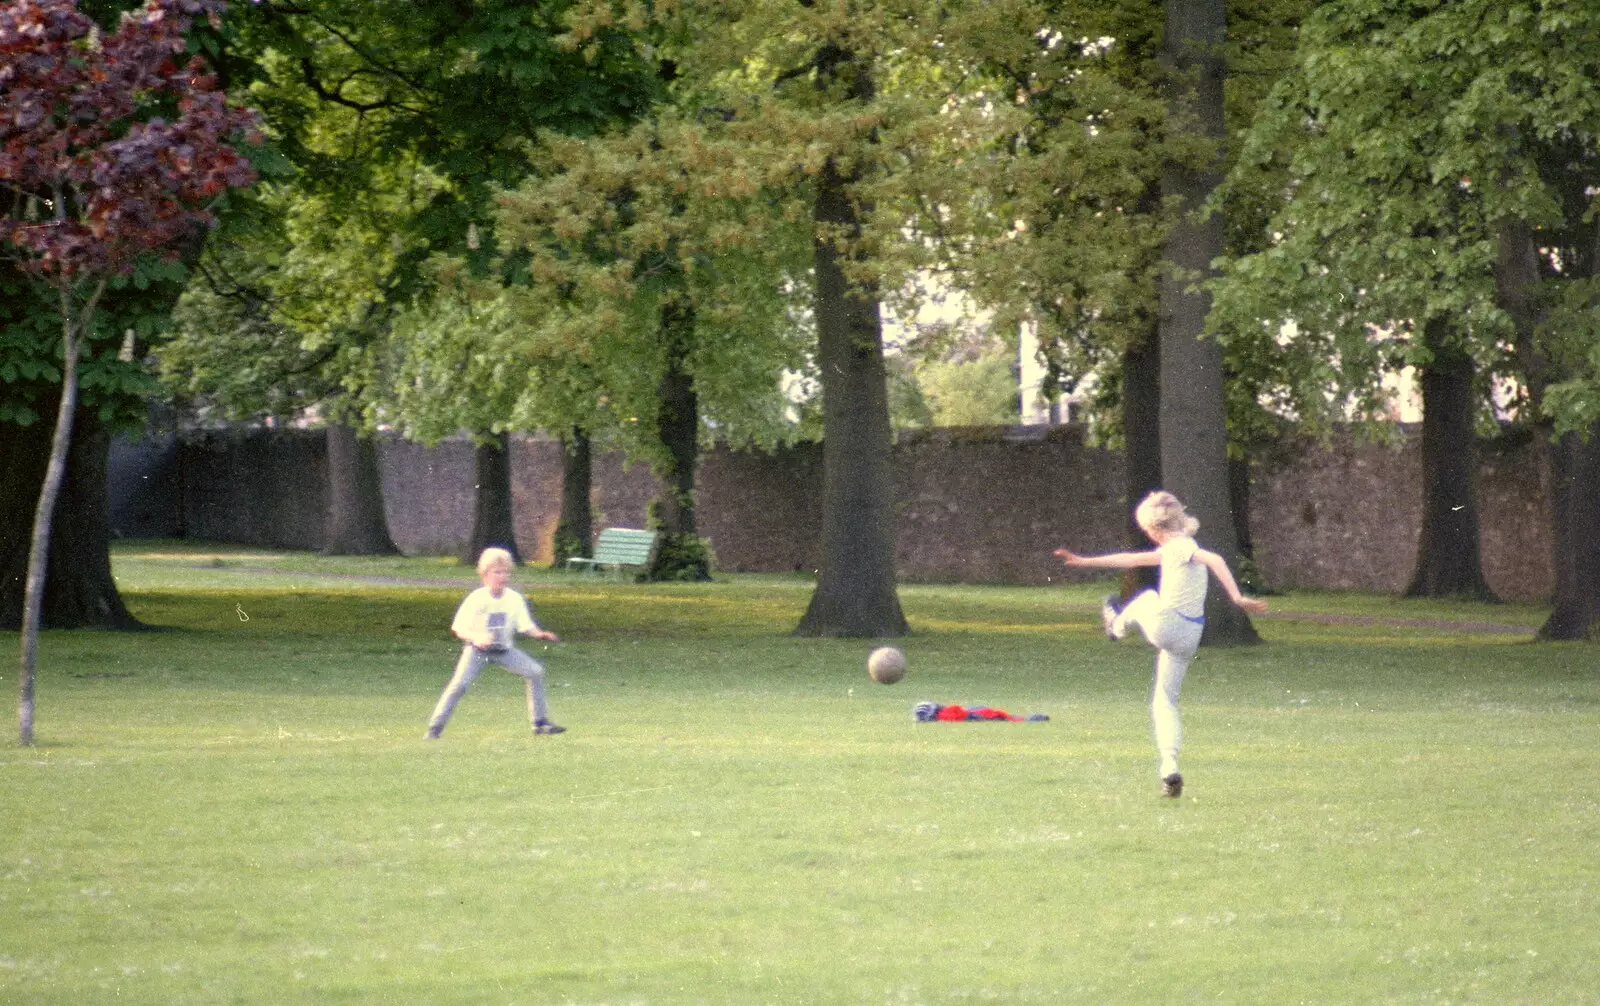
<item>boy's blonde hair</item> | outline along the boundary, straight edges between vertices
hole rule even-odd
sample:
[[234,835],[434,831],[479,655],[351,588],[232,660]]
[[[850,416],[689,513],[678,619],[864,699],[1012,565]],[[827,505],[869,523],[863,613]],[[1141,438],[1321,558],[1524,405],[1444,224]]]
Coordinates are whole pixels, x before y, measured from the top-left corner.
[[1165,491],[1155,491],[1146,496],[1138,505],[1135,512],[1136,523],[1148,533],[1158,531],[1192,536],[1199,528],[1199,521],[1187,513],[1184,506],[1172,493]]
[[509,551],[503,548],[495,547],[485,548],[481,554],[477,564],[477,570],[480,576],[491,568],[502,567],[514,570],[515,563]]

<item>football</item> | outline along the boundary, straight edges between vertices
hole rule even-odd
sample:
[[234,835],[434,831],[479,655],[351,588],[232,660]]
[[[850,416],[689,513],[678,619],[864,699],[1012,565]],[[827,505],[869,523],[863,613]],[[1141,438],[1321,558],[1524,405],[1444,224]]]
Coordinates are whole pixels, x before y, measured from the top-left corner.
[[895,647],[883,646],[873,650],[868,658],[867,667],[869,678],[880,684],[893,684],[903,679],[906,669],[906,658],[903,652]]

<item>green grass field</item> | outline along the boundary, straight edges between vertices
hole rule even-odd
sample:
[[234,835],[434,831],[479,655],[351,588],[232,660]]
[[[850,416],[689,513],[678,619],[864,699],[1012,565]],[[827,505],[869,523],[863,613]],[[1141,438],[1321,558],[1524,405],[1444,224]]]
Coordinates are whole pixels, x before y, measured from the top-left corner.
[[[339,560],[259,550],[129,542],[113,558],[131,609],[164,632],[46,634],[42,642],[37,747],[0,746],[0,1003],[1177,1003],[1597,1003],[1593,935],[1600,912],[1600,661],[1593,646],[1528,644],[1542,610],[1298,594],[1276,599],[1259,647],[1201,652],[1184,687],[1186,795],[1160,800],[1146,718],[1151,651],[1100,637],[1094,588],[903,587],[911,673],[896,687],[873,686],[862,670],[868,643],[790,638],[812,586],[799,578],[747,576],[707,585],[646,586],[520,570],[535,611],[565,642],[528,646],[549,665],[550,708],[566,735],[530,736],[518,678],[489,668],[440,742],[422,732],[456,654],[445,627],[473,572],[436,560]],[[909,712],[920,698],[1049,714],[1044,724],[915,724]]]

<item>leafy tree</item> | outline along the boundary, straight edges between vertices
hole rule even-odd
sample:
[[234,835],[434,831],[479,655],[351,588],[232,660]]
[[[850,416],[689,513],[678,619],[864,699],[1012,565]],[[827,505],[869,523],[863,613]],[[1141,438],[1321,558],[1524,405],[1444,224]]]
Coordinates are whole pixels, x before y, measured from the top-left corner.
[[[445,285],[397,318],[394,342],[405,349],[397,354],[397,374],[392,411],[406,436],[431,444],[463,430],[488,431],[473,438],[476,494],[472,531],[460,558],[463,563],[474,563],[485,547],[504,547],[520,563],[511,502],[510,444],[505,425],[516,403],[503,392],[507,384],[520,384],[521,375],[511,361],[480,353],[477,334],[486,321],[470,300],[455,296]],[[461,267],[458,261],[444,260],[452,267]]]
[[[234,279],[196,294],[202,300],[233,296],[255,330],[235,329],[252,349],[264,334],[273,350],[238,378],[174,355],[174,367],[192,390],[227,394],[236,412],[253,400],[316,402],[334,418],[369,429],[395,414],[391,396],[404,346],[396,347],[393,328],[401,312],[434,296],[427,262],[437,254],[457,255],[481,268],[496,255],[490,193],[516,183],[528,169],[523,144],[543,129],[583,133],[648,106],[655,88],[652,62],[638,57],[626,30],[595,31],[580,47],[562,45],[564,0],[434,0],[387,2],[261,0],[226,41],[227,64],[237,79],[250,81],[250,92],[294,170],[275,187],[262,232],[242,235],[229,261],[220,253],[209,265]],[[482,510],[503,520],[481,536],[501,539],[511,507],[503,454],[493,454],[497,423],[466,427],[480,442]],[[304,298],[321,284],[334,294],[326,310]],[[216,340],[197,328],[195,341],[215,348]],[[366,512],[381,511],[381,501],[366,493]],[[372,445],[364,436],[356,445],[370,456]]]
[[[384,518],[375,442],[356,428],[376,424],[389,378],[386,335],[393,318],[391,299],[403,250],[391,237],[437,186],[421,168],[390,163],[370,172],[371,187],[352,193],[306,192],[281,176],[265,181],[249,206],[225,223],[199,262],[194,281],[175,312],[176,337],[161,349],[162,373],[171,392],[199,413],[223,418],[290,417],[314,409],[328,421],[330,507],[324,531],[324,549],[333,554],[382,554],[396,552]],[[349,135],[324,121],[324,139],[335,144]]]
[[[1517,262],[1510,233],[1519,227],[1540,233],[1546,261],[1531,271],[1571,287],[1586,255],[1572,236],[1592,197],[1559,198],[1561,189],[1581,191],[1593,145],[1595,17],[1545,3],[1418,5],[1380,0],[1327,3],[1306,23],[1296,72],[1282,80],[1248,141],[1241,171],[1277,175],[1290,195],[1266,225],[1276,239],[1270,249],[1232,263],[1218,293],[1220,314],[1235,319],[1292,319],[1324,365],[1306,373],[1317,394],[1336,387],[1335,401],[1370,413],[1379,402],[1378,374],[1403,362],[1423,367],[1425,392],[1434,388],[1426,411],[1444,416],[1455,443],[1465,443],[1477,408],[1471,373],[1507,368],[1504,346],[1521,341],[1524,360],[1573,358],[1536,343],[1537,312],[1521,311],[1520,334],[1505,306],[1531,307],[1536,283],[1517,283],[1510,268],[1500,268],[1501,292],[1496,291],[1496,261]],[[1476,562],[1448,554],[1475,549],[1475,506],[1470,467],[1455,476],[1435,465],[1429,500],[1430,533],[1424,534],[1415,589],[1482,594]],[[1545,408],[1544,376],[1524,365],[1526,388],[1540,389],[1528,409]],[[1561,550],[1557,569],[1584,553]],[[1425,433],[1424,451],[1438,447]]]
[[[478,274],[465,259],[439,255],[428,264],[433,292],[398,315],[395,328],[396,376],[392,413],[405,436],[430,444],[461,431],[477,431],[475,455],[479,490],[473,533],[462,561],[475,560],[481,548],[514,540],[507,447],[509,430],[547,428],[567,431],[562,516],[558,524],[555,563],[559,566],[568,556],[590,554],[588,430],[603,423],[602,391],[583,361],[561,355],[536,337],[543,312],[532,308],[533,322],[525,326],[516,301],[497,276]],[[486,478],[494,481],[498,491],[486,492]]]
[[[906,240],[905,226],[917,206],[951,206],[948,167],[968,136],[989,131],[985,116],[999,103],[948,101],[959,88],[939,79],[941,46],[962,33],[950,17],[977,7],[933,4],[824,5],[780,0],[748,0],[733,4],[680,3],[663,12],[664,37],[683,45],[673,52],[683,78],[707,97],[684,107],[704,107],[710,135],[743,139],[734,163],[747,169],[746,193],[767,192],[771,217],[799,227],[811,254],[808,272],[787,279],[813,295],[809,314],[817,336],[814,358],[822,391],[824,439],[823,560],[816,592],[796,632],[805,635],[882,636],[901,634],[906,627],[895,590],[889,424],[880,310],[885,294],[908,289],[905,278],[929,257],[921,240]],[[592,23],[604,24],[615,15],[610,5],[597,3],[588,8]]]
[[144,255],[176,258],[181,244],[194,240],[211,223],[211,207],[228,189],[252,183],[255,172],[232,144],[254,135],[255,117],[228,105],[200,58],[180,59],[188,47],[185,32],[196,13],[217,22],[223,5],[211,0],[151,0],[141,13],[124,19],[116,31],[104,36],[71,0],[18,0],[0,10],[0,48],[7,70],[0,78],[4,101],[13,112],[0,126],[0,177],[8,212],[0,221],[0,244],[55,294],[61,328],[61,392],[54,436],[35,515],[22,624],[19,724],[21,743],[32,744],[36,650],[51,521],[64,476],[77,400],[79,349],[113,276],[131,273]]
[[918,372],[918,380],[929,407],[929,425],[948,426],[1001,424],[1017,421],[1019,410],[1017,381],[1013,371],[1011,354],[990,352],[973,360],[938,361],[922,365]]
[[[1343,372],[1329,375],[1325,366],[1309,373],[1313,381],[1331,376],[1341,399],[1354,398],[1361,413],[1377,413],[1377,377],[1384,368],[1403,362],[1419,366],[1424,397],[1425,517],[1416,573],[1408,592],[1492,597],[1482,576],[1477,547],[1477,499],[1471,441],[1478,411],[1467,295],[1455,272],[1478,251],[1447,261],[1440,251],[1456,248],[1463,215],[1475,212],[1469,192],[1442,184],[1426,159],[1390,161],[1387,221],[1368,218],[1367,207],[1345,204],[1337,211],[1344,219],[1311,224],[1328,229],[1331,242],[1311,237],[1297,217],[1310,205],[1300,184],[1308,166],[1317,174],[1311,192],[1330,186],[1368,194],[1372,166],[1361,155],[1377,145],[1436,144],[1440,121],[1417,103],[1391,128],[1400,134],[1375,142],[1368,130],[1396,110],[1380,111],[1405,87],[1392,73],[1400,54],[1388,53],[1367,67],[1305,61],[1313,41],[1342,16],[1330,5],[1309,22],[1303,35],[1301,71],[1286,78],[1268,105],[1252,141],[1251,163],[1264,163],[1255,146],[1285,124],[1289,106],[1300,104],[1289,92],[1331,72],[1329,96],[1315,98],[1328,128],[1307,133],[1308,146],[1296,153],[1284,184],[1297,192],[1293,204],[1266,226],[1290,238],[1252,260],[1259,264],[1304,251],[1312,257],[1311,273],[1327,262],[1334,267],[1318,280],[1332,299],[1293,314],[1306,355],[1337,362]],[[1362,134],[1355,157],[1322,158]],[[1301,394],[1312,420],[1326,411],[1309,402],[1321,388]],[[1355,88],[1374,88],[1353,106],[1343,101]],[[1289,316],[1258,304],[1257,319]],[[1268,297],[1296,297],[1307,288],[1281,289]],[[1276,136],[1300,140],[1298,127],[1290,126]],[[1370,336],[1374,326],[1392,334],[1378,341]],[[1275,165],[1267,162],[1269,175],[1280,177]]]
[[977,102],[951,102],[952,89],[915,86],[939,77],[935,57],[941,42],[960,34],[944,15],[964,10],[933,5],[903,10],[887,4],[856,7],[755,3],[724,21],[758,44],[741,55],[740,69],[775,97],[763,106],[785,128],[780,137],[801,141],[783,152],[790,165],[802,166],[807,184],[799,188],[810,207],[816,355],[823,401],[824,452],[822,561],[817,588],[796,631],[799,635],[894,636],[907,628],[895,590],[890,435],[880,304],[885,292],[904,289],[908,265],[916,263],[918,244],[902,238],[913,205],[956,208],[958,201],[941,199],[940,173],[931,164],[956,152],[964,130],[986,131]]
[[[145,348],[161,334],[169,309],[181,290],[180,269],[147,260],[133,275],[112,277],[95,318],[79,340],[79,388],[66,469],[51,523],[40,625],[49,628],[97,627],[134,630],[141,625],[125,608],[111,574],[108,549],[110,539],[105,478],[110,435],[115,429],[138,428],[146,419],[146,400],[157,390],[144,365]],[[0,269],[0,513],[29,514],[37,503],[47,467],[54,424],[40,419],[58,412],[61,392],[60,316],[44,285],[13,269]],[[21,625],[31,541],[30,521],[0,521],[0,626],[16,628]]]
[[[656,67],[624,24],[597,27],[577,43],[567,31],[566,18],[574,5],[564,0],[263,0],[241,26],[232,52],[252,79],[267,121],[283,134],[290,159],[307,170],[335,168],[325,180],[339,189],[360,183],[363,166],[382,164],[385,152],[398,159],[416,158],[450,184],[435,191],[403,232],[427,242],[406,257],[414,273],[433,252],[492,254],[494,246],[489,206],[493,192],[516,184],[528,170],[523,144],[542,131],[587,134],[615,119],[635,116],[649,108],[657,89]],[[358,159],[304,146],[324,114],[335,107],[354,113],[372,143]],[[480,249],[466,248],[469,228],[481,234]]]
[[[1124,447],[1127,499],[1132,502],[1160,486],[1159,353],[1156,301],[1163,235],[1171,222],[1159,189],[1166,110],[1158,92],[1161,9],[1156,2],[1129,4],[1022,2],[1000,11],[990,31],[967,36],[974,60],[1014,88],[1024,117],[1008,150],[994,161],[999,177],[984,188],[1005,194],[1001,218],[1016,227],[973,257],[969,272],[976,297],[996,310],[997,324],[1004,332],[1033,327],[1050,388],[1094,387],[1089,416],[1096,436]],[[1154,584],[1153,570],[1126,573],[1129,591],[1141,580]],[[1126,532],[1135,547],[1146,541],[1130,517]]]
[[[867,177],[864,164],[835,155],[826,157],[817,178],[813,209],[818,361],[822,385],[824,434],[823,557],[818,584],[796,633],[815,636],[898,636],[907,629],[895,590],[894,544],[889,456],[891,440],[877,281],[867,278],[852,283],[847,269],[865,263],[863,215],[874,205],[851,189]],[[840,94],[841,103],[870,103],[876,94],[871,66],[851,65],[867,53],[828,42],[820,43],[815,59],[815,87]]]
[[[137,629],[141,624],[126,610],[111,575],[105,477],[111,431],[143,426],[147,399],[157,390],[147,369],[147,350],[163,337],[167,316],[183,285],[183,265],[148,258],[138,261],[132,274],[112,276],[90,326],[78,338],[78,392],[66,470],[51,522],[40,623],[43,627]],[[53,424],[37,420],[59,412],[61,363],[59,299],[48,286],[9,269],[0,269],[0,512],[23,514],[36,506],[47,469]],[[0,522],[0,625],[16,628],[23,621],[32,524],[20,521]],[[81,8],[103,26],[116,26],[121,11],[132,3],[87,3]],[[209,27],[202,24],[190,37],[203,36]],[[193,243],[185,248],[185,261],[193,257]]]
[[[894,429],[929,427],[936,425],[933,413],[916,372],[917,362],[905,353],[886,356],[885,362],[888,399],[892,425]],[[799,423],[808,423],[809,417],[801,415],[797,417]]]
[[[1171,184],[1173,166],[1203,168],[1230,154],[1219,138],[1189,130],[1194,115],[1169,114],[1173,98],[1187,98],[1199,79],[1193,68],[1178,67],[1162,45],[1176,37],[1161,3],[1017,2],[999,5],[992,30],[964,36],[974,62],[1012,87],[1024,119],[985,190],[1004,194],[1002,220],[1016,227],[997,241],[978,245],[969,267],[976,295],[995,310],[1002,329],[1033,325],[1055,385],[1092,387],[1089,416],[1096,436],[1124,447],[1129,502],[1161,486],[1161,292],[1169,240],[1188,225],[1178,196],[1163,197],[1163,172]],[[1230,129],[1247,121],[1255,99],[1286,64],[1294,27],[1307,3],[1254,2],[1229,4],[1227,36],[1210,52],[1235,72],[1217,80]],[[1244,454],[1255,441],[1276,438],[1277,431],[1263,429],[1261,399],[1243,385],[1277,360],[1251,346],[1223,345],[1229,459],[1206,461],[1203,470],[1245,470]],[[1208,536],[1220,520],[1248,531],[1244,498],[1206,522]],[[1256,239],[1249,229],[1229,226],[1222,232],[1229,248]],[[1135,547],[1146,541],[1130,517],[1127,534]]]
[[[1017,135],[1018,102],[1041,110],[1052,81],[1062,84],[1057,141],[1063,180],[1099,171],[1107,196],[1092,207],[1088,196],[1062,216],[1091,233],[1075,250],[1094,269],[1089,278],[1045,289],[1018,267],[1023,283],[991,282],[1005,328],[1016,288],[1042,289],[1036,300],[1060,314],[1063,329],[1077,330],[1110,303],[1108,273],[1117,239],[1134,232],[1131,209],[1149,209],[1157,223],[1144,222],[1145,248],[1159,249],[1168,221],[1160,215],[1159,164],[1186,155],[1130,128],[1095,146],[1085,138],[1102,134],[1105,122],[1165,125],[1165,106],[1149,86],[1130,88],[1095,63],[1105,46],[1074,33],[1079,24],[1110,23],[1113,5],[999,3],[820,6],[750,1],[734,5],[677,4],[672,8],[696,43],[681,58],[684,74],[715,93],[730,132],[760,121],[761,164],[800,165],[811,195],[812,222],[820,237],[813,265],[825,418],[840,424],[825,436],[852,478],[827,481],[828,514],[855,515],[857,525],[834,524],[827,537],[836,544],[812,604],[819,624],[843,623],[848,611],[890,611],[879,585],[892,581],[887,524],[864,501],[882,496],[885,453],[856,445],[887,445],[873,405],[884,377],[876,308],[842,308],[855,295],[874,302],[919,294],[905,279],[911,268],[949,260],[943,250],[968,245],[1001,246],[1019,215],[1030,225],[1049,220],[1048,197],[1038,200],[1038,216],[1010,213],[1006,186],[975,185],[974,179],[1001,177],[1021,188],[1024,171],[1005,179],[1009,151],[993,140]],[[1037,50],[1053,40],[1064,55],[1041,75]],[[826,572],[836,560],[854,586],[878,593],[855,596]],[[1142,166],[1116,174],[1117,153],[1139,149]],[[588,9],[595,23],[606,24],[614,9],[598,2]],[[1203,138],[1188,145],[1191,159],[1217,146]],[[1017,321],[1040,312],[1030,305],[1011,311]],[[1159,18],[1141,26],[1144,38],[1155,38]],[[1040,186],[1054,194],[1069,186],[1052,179]],[[1140,280],[1155,289],[1153,260]],[[791,136],[809,141],[808,149],[786,146]],[[1044,31],[1054,21],[1073,34]],[[814,631],[810,616],[800,631]]]
[[504,351],[530,361],[538,372],[564,372],[590,389],[589,397],[547,393],[518,414],[539,416],[547,426],[601,432],[649,463],[667,485],[651,512],[664,537],[650,577],[695,580],[709,576],[709,555],[695,532],[693,484],[702,441],[772,444],[788,430],[781,414],[780,376],[785,367],[803,367],[802,348],[781,281],[796,257],[796,230],[751,203],[759,190],[738,147],[710,134],[701,122],[664,106],[652,120],[606,136],[579,141],[546,136],[536,175],[500,199],[498,230],[517,255],[526,256],[531,285],[509,287],[504,296],[521,320]]
[[1583,128],[1524,121],[1506,137],[1530,160],[1553,203],[1553,211],[1540,227],[1528,218],[1512,217],[1498,223],[1494,271],[1496,304],[1507,314],[1513,333],[1512,350],[1523,390],[1516,406],[1545,440],[1550,476],[1549,504],[1555,578],[1552,612],[1537,635],[1555,641],[1600,638],[1600,462],[1600,409],[1595,406],[1600,383],[1600,329],[1595,322],[1600,301],[1600,233],[1593,224],[1594,196],[1600,189],[1600,147],[1592,123],[1600,101],[1594,82],[1600,70],[1590,42],[1600,30],[1593,19],[1576,23],[1547,17],[1542,31],[1523,44],[1540,57],[1530,62],[1518,92],[1551,95],[1550,83],[1559,77],[1586,81],[1583,86],[1562,88],[1565,114],[1582,113]]

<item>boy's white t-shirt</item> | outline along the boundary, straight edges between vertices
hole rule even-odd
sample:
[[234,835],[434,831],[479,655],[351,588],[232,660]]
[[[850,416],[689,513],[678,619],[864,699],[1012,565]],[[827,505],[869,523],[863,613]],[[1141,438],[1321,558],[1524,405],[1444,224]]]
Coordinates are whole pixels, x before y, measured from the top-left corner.
[[487,632],[495,638],[492,649],[503,650],[513,647],[515,633],[534,631],[537,627],[523,596],[507,587],[497,599],[486,586],[475,590],[466,597],[458,609],[451,626],[453,632],[469,638],[477,638]]
[[1164,606],[1192,619],[1203,617],[1208,575],[1207,567],[1194,558],[1199,546],[1191,536],[1177,535],[1166,540],[1158,549],[1160,556],[1160,596]]

